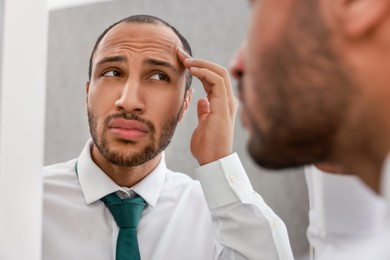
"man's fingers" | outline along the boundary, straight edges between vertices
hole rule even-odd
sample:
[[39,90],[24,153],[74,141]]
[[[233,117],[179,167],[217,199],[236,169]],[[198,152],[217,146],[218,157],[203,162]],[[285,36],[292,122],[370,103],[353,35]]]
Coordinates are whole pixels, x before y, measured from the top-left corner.
[[217,64],[206,60],[190,58],[185,60],[185,65],[188,66],[193,67],[204,68],[214,72],[214,73],[218,74],[222,76],[226,74],[227,75],[228,75],[227,70],[223,67]]
[[[234,95],[231,84],[230,78],[227,69],[215,63],[206,60],[198,59],[194,59],[187,53],[183,49],[179,47],[177,50],[177,54],[179,59],[187,69],[190,69],[193,75],[198,78],[204,83],[207,78],[206,78],[204,74],[197,73],[193,74],[197,69],[204,70],[208,70],[211,72],[216,74],[223,79],[223,85],[226,93],[229,99],[232,100],[234,99]],[[217,82],[210,81],[207,83],[213,84]],[[205,89],[207,93],[211,89]],[[208,77],[210,80],[211,78],[209,75]],[[207,88],[207,86],[204,87]]]
[[228,71],[223,67],[219,65],[209,61],[199,59],[195,59],[191,58],[192,59],[185,59],[184,61],[184,65],[188,68],[201,68],[209,70],[214,73],[218,75],[224,79],[226,92],[229,98],[232,99],[234,95],[233,92],[229,75]]
[[202,83],[206,93],[209,95],[212,95],[219,98],[225,98],[227,97],[227,93],[224,78],[219,75],[205,68],[190,67],[192,68],[190,70],[192,75],[198,78]]
[[210,112],[210,105],[207,99],[208,98],[202,98],[198,101],[197,106],[198,124],[200,124],[207,116]]
[[[181,48],[178,48],[177,53],[179,59],[183,64],[187,68],[188,68],[193,76],[198,78],[201,82],[207,95],[207,105],[208,113],[212,110],[211,106],[216,104],[215,101],[220,100],[216,102],[220,104],[224,103],[228,104],[230,113],[234,116],[238,106],[238,102],[236,97],[234,95],[228,71],[223,67],[219,65],[209,61],[200,59],[194,59],[187,53]],[[211,102],[212,104],[208,103]]]
[[188,59],[192,59],[192,57],[181,48],[179,47],[177,50],[177,55],[181,63],[182,61],[183,65],[187,67],[188,68],[185,64],[185,60]]

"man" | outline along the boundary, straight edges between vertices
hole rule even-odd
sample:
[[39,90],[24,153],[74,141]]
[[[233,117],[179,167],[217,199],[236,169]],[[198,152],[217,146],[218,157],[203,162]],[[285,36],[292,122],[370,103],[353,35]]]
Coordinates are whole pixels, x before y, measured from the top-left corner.
[[[234,75],[241,81],[240,95],[243,102],[243,121],[250,131],[249,151],[257,163],[265,167],[276,169],[328,162],[332,171],[337,164],[339,171],[353,173],[360,177],[364,183],[387,200],[386,206],[378,205],[373,213],[382,218],[390,201],[389,165],[390,139],[390,94],[388,70],[390,66],[389,52],[390,36],[390,1],[386,0],[361,1],[333,0],[307,1],[299,0],[255,1],[251,2],[253,8],[245,54],[238,54],[232,70]],[[341,229],[338,238],[346,241],[316,255],[323,259],[389,259],[390,251],[387,245],[389,238],[389,229],[382,225],[380,229],[387,229],[382,233],[374,232],[363,239],[349,239]],[[326,236],[327,230],[309,229],[311,236],[324,238],[325,243],[332,243],[331,239]],[[356,203],[349,204],[357,212],[368,212],[356,197]],[[333,212],[333,221],[345,220],[345,211]],[[341,189],[331,186],[319,191],[340,194]],[[321,207],[331,208],[324,199],[316,210],[321,212]],[[309,179],[309,191],[314,183]],[[356,194],[341,194],[350,198]],[[318,224],[314,218],[311,226]],[[364,188],[358,188],[359,192],[363,193]],[[368,201],[376,201],[375,197]],[[359,247],[364,253],[357,251]]]
[[[44,186],[43,259],[103,259],[168,259],[172,260],[193,259],[293,259],[285,225],[253,190],[236,154],[232,154],[232,141],[234,121],[237,105],[226,70],[211,62],[190,58],[191,51],[187,42],[175,28],[158,18],[145,15],[127,17],[107,28],[97,40],[90,59],[89,79],[86,85],[88,115],[91,137],[78,159],[45,168]],[[200,183],[183,174],[173,172],[166,168],[163,151],[168,146],[177,124],[182,119],[191,99],[191,74],[200,79],[208,96],[198,102],[198,125],[193,134],[191,142],[191,152],[201,165],[196,171]],[[128,214],[124,218],[121,213]]]

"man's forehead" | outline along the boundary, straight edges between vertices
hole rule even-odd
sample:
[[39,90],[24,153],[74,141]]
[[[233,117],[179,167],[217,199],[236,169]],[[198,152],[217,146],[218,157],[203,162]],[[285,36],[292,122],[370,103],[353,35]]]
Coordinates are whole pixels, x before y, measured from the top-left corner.
[[182,46],[180,40],[173,30],[165,25],[157,23],[146,23],[126,22],[122,22],[111,29],[102,39],[97,49],[104,49],[119,45],[143,49],[152,48],[161,49],[169,52],[176,53],[176,49]]

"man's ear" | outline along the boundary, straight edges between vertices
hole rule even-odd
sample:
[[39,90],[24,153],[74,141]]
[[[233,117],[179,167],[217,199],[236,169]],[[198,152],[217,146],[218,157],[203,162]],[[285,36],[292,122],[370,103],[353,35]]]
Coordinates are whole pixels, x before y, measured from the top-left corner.
[[90,81],[87,81],[86,84],[86,100],[88,104],[88,96],[90,84]]
[[331,18],[335,23],[336,30],[341,30],[342,34],[349,38],[357,38],[366,35],[380,27],[382,21],[388,16],[390,8],[390,0],[323,0],[321,5],[330,5],[328,9],[330,13]]
[[90,81],[86,81],[86,95],[88,95],[89,91]]
[[190,88],[186,91],[186,94],[183,102],[183,106],[180,113],[178,122],[179,122],[183,119],[184,115],[188,108],[191,101],[192,95],[194,91],[194,89]]

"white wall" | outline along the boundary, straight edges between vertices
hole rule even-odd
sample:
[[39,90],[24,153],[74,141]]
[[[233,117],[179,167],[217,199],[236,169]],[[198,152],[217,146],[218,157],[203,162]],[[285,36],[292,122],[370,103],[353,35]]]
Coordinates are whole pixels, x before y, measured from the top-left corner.
[[41,258],[41,171],[43,160],[44,116],[45,98],[46,72],[47,34],[47,17],[46,0],[3,0],[1,4],[3,8],[2,17],[1,57],[0,102],[0,238],[0,260],[18,260],[22,259],[37,260]]
[[99,2],[108,1],[110,0],[47,0],[47,6],[49,10],[61,9],[71,7],[89,4]]

